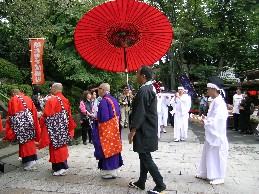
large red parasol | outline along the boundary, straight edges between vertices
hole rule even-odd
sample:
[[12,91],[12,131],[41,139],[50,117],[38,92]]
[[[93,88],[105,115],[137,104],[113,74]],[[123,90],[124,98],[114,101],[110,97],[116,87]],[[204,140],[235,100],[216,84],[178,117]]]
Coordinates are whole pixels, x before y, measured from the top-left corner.
[[151,65],[163,57],[168,50],[172,42],[173,34],[172,27],[167,17],[154,7],[142,2],[140,2],[133,0],[116,0],[101,4],[88,12],[81,18],[76,27],[74,37],[76,48],[80,55],[89,63],[97,67],[108,71],[117,72],[129,72],[137,70],[143,65]]

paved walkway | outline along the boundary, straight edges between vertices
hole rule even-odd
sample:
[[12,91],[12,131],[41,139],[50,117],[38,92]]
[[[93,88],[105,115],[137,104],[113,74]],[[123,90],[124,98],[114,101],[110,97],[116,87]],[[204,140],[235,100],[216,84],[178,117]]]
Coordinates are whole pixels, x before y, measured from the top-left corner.
[[[167,186],[166,194],[196,193],[203,194],[207,193],[252,194],[258,193],[259,189],[259,141],[256,141],[254,136],[247,136],[241,135],[245,139],[250,139],[249,144],[245,141],[240,140],[230,144],[230,155],[228,160],[227,175],[224,185],[209,185],[208,182],[200,180],[194,178],[195,173],[197,173],[203,144],[201,142],[203,130],[199,125],[192,123],[188,132],[189,139],[185,142],[173,142],[172,126],[167,128],[167,133],[163,133],[159,145],[159,150],[152,154],[155,161],[158,166]],[[82,143],[75,145],[69,147],[70,155],[68,162],[70,167],[67,176],[57,177],[53,177],[51,171],[51,165],[48,161],[48,150],[44,149],[39,152],[39,159],[37,163],[38,170],[31,172],[24,171],[21,164],[17,160],[18,155],[14,154],[1,160],[11,165],[15,168],[4,174],[0,173],[0,194],[27,193],[39,194],[54,193],[62,193],[111,194],[143,194],[146,192],[127,188],[128,183],[137,179],[139,174],[139,164],[138,155],[132,151],[132,145],[128,145],[127,138],[128,130],[124,128],[123,135],[123,154],[124,165],[120,170],[118,178],[113,180],[103,180],[100,176],[97,166],[97,162],[93,156],[93,144],[83,145]],[[150,175],[146,184],[146,189],[151,189],[155,186]],[[0,155],[8,149],[18,150],[17,146],[11,146],[0,150]],[[231,139],[235,139],[235,136],[241,136],[230,131]]]

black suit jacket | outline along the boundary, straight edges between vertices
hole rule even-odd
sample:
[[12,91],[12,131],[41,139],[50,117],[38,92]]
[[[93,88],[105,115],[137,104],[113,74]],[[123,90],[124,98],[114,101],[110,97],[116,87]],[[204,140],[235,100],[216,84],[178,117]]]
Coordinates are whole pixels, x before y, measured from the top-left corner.
[[132,107],[131,120],[131,127],[133,128],[137,128],[136,133],[133,139],[133,149],[134,151],[139,153],[152,152],[158,149],[158,139],[157,135],[158,125],[157,102],[156,94],[153,90],[153,85],[147,85],[141,87],[133,101]]

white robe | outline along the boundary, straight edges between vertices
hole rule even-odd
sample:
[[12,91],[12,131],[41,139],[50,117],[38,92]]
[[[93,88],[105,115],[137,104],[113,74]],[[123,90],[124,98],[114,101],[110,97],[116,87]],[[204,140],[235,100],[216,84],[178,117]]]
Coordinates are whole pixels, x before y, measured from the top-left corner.
[[158,120],[158,131],[157,135],[158,133],[158,138],[160,138],[160,134],[161,128],[160,127],[162,124],[162,96],[158,96],[160,95],[158,93],[157,100],[157,106]]
[[243,98],[242,94],[238,95],[239,94],[235,94],[233,97],[233,109],[232,113],[235,114],[240,114],[239,111],[238,107],[240,103]]
[[189,126],[189,116],[189,111],[190,111],[192,103],[191,96],[187,95],[189,94],[183,94],[187,96],[188,100],[185,111],[187,111],[188,113],[188,114],[185,114],[184,122],[185,124],[184,123],[184,128],[183,132],[185,133],[181,136],[182,138],[180,139],[187,139],[187,134]]
[[161,120],[162,118],[161,122],[164,127],[168,126],[167,125],[168,119],[168,107],[170,104],[170,100],[169,96],[162,96],[161,111]]
[[172,98],[171,103],[173,107],[174,119],[174,138],[178,140],[182,139],[183,140],[187,139],[188,123],[190,104],[188,103],[190,103],[188,95],[185,94],[178,98],[176,97]]
[[209,108],[207,116],[204,121],[205,135],[205,140],[201,158],[200,165],[200,174],[201,176],[210,180],[219,179],[224,179],[226,173],[226,169],[228,153],[228,142],[226,134],[226,125],[228,114],[227,106],[220,94],[219,96],[214,99],[213,100]]

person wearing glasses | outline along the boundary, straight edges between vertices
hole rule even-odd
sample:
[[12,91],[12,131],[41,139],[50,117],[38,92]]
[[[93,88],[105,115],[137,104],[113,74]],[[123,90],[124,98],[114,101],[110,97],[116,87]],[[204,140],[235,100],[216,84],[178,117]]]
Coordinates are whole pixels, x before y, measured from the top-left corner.
[[120,122],[120,109],[118,101],[110,94],[110,85],[107,83],[102,83],[98,89],[98,94],[102,99],[98,105],[97,120],[97,124],[95,120],[95,123],[92,132],[93,143],[95,148],[94,154],[97,160],[99,160],[97,168],[101,170],[102,178],[105,179],[116,179],[117,175],[118,168],[122,166],[123,164],[121,153],[122,149],[121,134],[121,129],[119,124]]

